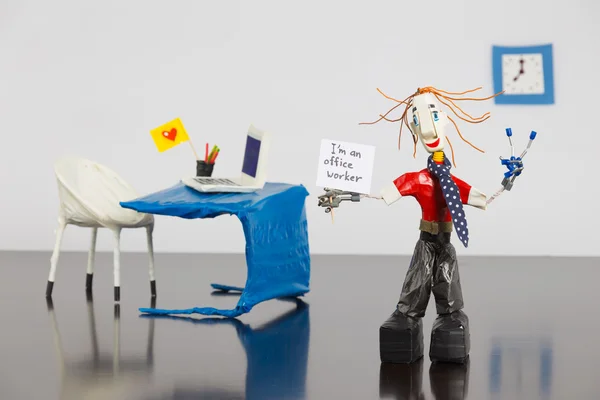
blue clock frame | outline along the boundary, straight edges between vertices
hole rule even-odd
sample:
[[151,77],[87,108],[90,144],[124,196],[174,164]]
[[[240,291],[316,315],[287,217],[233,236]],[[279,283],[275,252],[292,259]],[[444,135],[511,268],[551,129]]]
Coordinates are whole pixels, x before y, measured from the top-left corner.
[[543,59],[544,85],[544,94],[515,94],[507,95],[503,94],[495,97],[495,104],[530,105],[537,105],[554,104],[555,100],[553,68],[553,51],[552,44],[541,45],[521,47],[493,46],[492,51],[492,57],[494,92],[497,93],[502,91],[502,56],[506,54],[541,54]]

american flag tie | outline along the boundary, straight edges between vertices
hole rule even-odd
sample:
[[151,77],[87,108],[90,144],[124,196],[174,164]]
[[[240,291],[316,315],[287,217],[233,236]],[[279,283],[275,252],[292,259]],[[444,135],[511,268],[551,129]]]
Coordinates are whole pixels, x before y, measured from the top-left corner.
[[458,237],[465,247],[468,247],[468,230],[466,217],[464,212],[459,190],[456,184],[453,180],[450,174],[451,163],[444,155],[444,160],[443,164],[436,163],[433,159],[433,155],[430,155],[428,162],[428,170],[439,180],[443,195],[451,215],[454,226]]

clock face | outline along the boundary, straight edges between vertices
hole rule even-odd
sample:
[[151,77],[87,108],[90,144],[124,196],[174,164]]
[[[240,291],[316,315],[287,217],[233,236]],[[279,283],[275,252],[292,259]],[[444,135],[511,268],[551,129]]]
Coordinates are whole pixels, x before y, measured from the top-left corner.
[[543,59],[542,54],[502,54],[502,88],[505,92],[504,95],[529,94],[545,94],[544,80]]

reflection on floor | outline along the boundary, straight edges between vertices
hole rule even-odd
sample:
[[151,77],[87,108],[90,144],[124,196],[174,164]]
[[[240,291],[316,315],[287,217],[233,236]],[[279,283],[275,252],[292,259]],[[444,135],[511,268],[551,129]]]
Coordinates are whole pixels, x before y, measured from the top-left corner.
[[[48,311],[52,325],[55,345],[61,378],[61,399],[104,399],[120,397],[138,386],[146,383],[153,369],[154,321],[149,321],[149,326],[147,342],[147,350],[145,356],[122,358],[120,350],[120,304],[114,304],[114,322],[113,351],[112,355],[100,354],[92,294],[87,294],[87,303],[91,352],[91,357],[87,357],[77,360],[66,360],[65,352],[58,325],[54,305],[51,298],[46,299]],[[154,307],[154,300],[150,307]]]
[[150,397],[146,400],[189,399],[304,399],[306,395],[305,391],[309,346],[310,326],[309,305],[299,299],[286,300],[296,305],[294,309],[259,327],[254,329],[237,319],[210,318],[198,319],[189,317],[145,315],[149,319],[164,319],[206,326],[226,325],[234,328],[246,354],[247,363],[245,393],[233,393],[209,387],[176,387],[171,397],[163,393],[155,397]]
[[[407,400],[426,400],[423,390],[423,374],[424,358],[415,363],[410,365],[405,365],[382,363],[380,370],[380,399]],[[429,375],[431,387],[431,392],[436,400],[463,400],[467,398],[468,390],[469,367],[470,361],[463,365],[453,364],[431,364],[429,371]]]
[[[112,253],[98,253],[93,299],[85,296],[87,253],[64,253],[62,259],[59,283],[48,305],[44,296],[50,253],[0,252],[0,305],[1,334],[0,347],[0,399],[91,400],[247,399],[252,400],[322,399],[523,400],[600,399],[600,381],[596,373],[600,352],[597,336],[597,282],[600,278],[597,258],[540,258],[464,257],[461,267],[461,278],[471,330],[471,352],[468,365],[432,365],[428,357],[430,332],[436,315],[433,301],[423,319],[426,357],[414,365],[380,364],[378,340],[379,325],[387,318],[397,300],[410,257],[313,257],[311,293],[301,300],[291,299],[267,301],[239,318],[144,316],[138,308],[157,305],[149,301],[146,254],[123,254],[122,280],[128,287],[117,307],[113,303]],[[211,293],[210,282],[221,281],[244,285],[244,255],[157,254],[156,261],[161,290],[157,302],[161,308],[190,308],[198,305],[229,309],[237,303],[239,294]]]
[[[548,337],[500,337],[492,338],[492,345],[490,361],[490,391],[492,399],[502,397],[550,399],[551,395],[552,367],[553,360],[552,341]],[[537,386],[525,384],[525,382],[540,382]]]

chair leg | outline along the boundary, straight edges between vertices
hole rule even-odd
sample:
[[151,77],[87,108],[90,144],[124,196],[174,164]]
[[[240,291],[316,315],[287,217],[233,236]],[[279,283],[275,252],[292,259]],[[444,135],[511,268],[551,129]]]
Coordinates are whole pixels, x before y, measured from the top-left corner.
[[153,224],[146,227],[147,238],[147,242],[149,258],[149,273],[151,292],[151,297],[156,297],[156,293],[155,270],[154,260],[153,241],[153,229],[154,227]]
[[92,293],[92,287],[94,268],[95,259],[95,255],[97,236],[97,228],[92,228],[91,243],[89,252],[88,257],[88,261],[86,277],[86,293]]
[[121,230],[117,228],[113,231],[114,235],[115,244],[114,245],[114,261],[113,259],[114,267],[114,301],[116,302],[120,301],[120,236]]
[[51,266],[48,279],[46,291],[46,297],[49,298],[52,296],[53,287],[56,276],[57,266],[59,258],[60,248],[64,231],[66,227],[66,223],[61,222],[57,230],[56,235],[55,245],[51,259]]
[[114,320],[113,333],[113,376],[119,376],[120,366],[120,352],[121,348],[120,343],[120,304],[114,304],[114,315],[113,322]]

